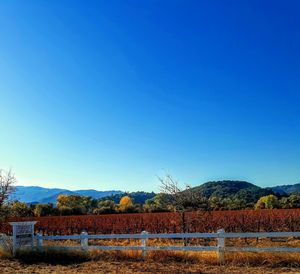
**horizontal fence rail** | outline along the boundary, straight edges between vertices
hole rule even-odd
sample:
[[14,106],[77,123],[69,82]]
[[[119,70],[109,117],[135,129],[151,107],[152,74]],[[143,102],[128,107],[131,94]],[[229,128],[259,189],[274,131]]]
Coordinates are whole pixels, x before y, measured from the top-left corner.
[[[300,247],[234,247],[225,245],[225,240],[229,238],[283,238],[292,237],[296,238],[300,237],[300,232],[272,232],[226,233],[222,228],[215,233],[187,233],[151,234],[145,231],[140,234],[106,234],[90,235],[86,232],[82,232],[80,235],[60,235],[54,236],[38,234],[34,236],[34,239],[37,244],[34,248],[38,250],[52,249],[59,250],[117,250],[121,251],[130,250],[142,251],[142,256],[146,256],[146,251],[157,251],[161,250],[170,251],[213,251],[217,252],[220,263],[224,263],[224,256],[225,252],[300,252]],[[195,239],[199,238],[208,239],[217,239],[217,246],[202,246],[198,245],[194,246],[152,246],[148,245],[148,239],[191,239]],[[113,246],[93,245],[89,245],[89,240],[106,240],[108,239],[138,239],[141,241],[141,245],[135,246]],[[76,246],[43,246],[43,240],[80,240],[80,245]]]
[[[41,236],[44,240],[78,240],[82,239],[82,237],[90,239],[157,239],[161,238],[168,239],[198,238],[219,238],[217,237],[224,238],[259,238],[294,237],[300,237],[300,232],[263,232],[229,233],[222,232],[220,233],[172,233],[150,234],[99,234],[95,235],[91,234],[90,235],[86,234],[85,236],[79,235],[59,235],[53,236],[49,235]],[[40,237],[37,234],[35,237],[36,238]]]
[[[217,233],[170,233],[166,234],[108,234],[88,235],[84,236],[85,238],[92,239],[157,239],[161,238],[170,239],[194,238],[215,238],[219,236],[219,234]],[[42,236],[44,240],[79,240],[83,237],[80,235],[66,235],[46,236]],[[39,236],[35,236],[36,238]],[[300,232],[299,235],[300,237]]]

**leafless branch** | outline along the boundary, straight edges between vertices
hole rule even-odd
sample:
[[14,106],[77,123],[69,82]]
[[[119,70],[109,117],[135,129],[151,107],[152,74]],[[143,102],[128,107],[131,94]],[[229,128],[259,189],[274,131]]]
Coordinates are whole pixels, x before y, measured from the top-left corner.
[[17,181],[14,175],[11,170],[7,171],[0,169],[0,208],[8,199],[10,194],[14,191],[15,187],[14,187]]

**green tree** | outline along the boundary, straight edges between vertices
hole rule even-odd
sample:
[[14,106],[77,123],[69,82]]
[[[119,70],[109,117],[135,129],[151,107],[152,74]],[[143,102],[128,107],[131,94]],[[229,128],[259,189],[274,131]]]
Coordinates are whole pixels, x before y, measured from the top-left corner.
[[232,198],[226,198],[222,200],[222,203],[224,207],[224,209],[231,210],[237,210],[246,208],[246,201],[243,199],[238,198],[234,197],[230,197]]
[[16,201],[12,203],[10,207],[11,209],[11,215],[15,217],[27,217],[32,216],[32,212],[30,208],[31,207],[28,207],[26,203],[17,201]]
[[161,194],[157,194],[154,198],[146,200],[144,206],[143,204],[143,208],[144,212],[164,212],[173,211],[175,210],[172,204],[172,196],[168,195],[169,194],[159,193]]
[[66,214],[67,215],[73,214],[78,215],[82,214],[91,213],[96,203],[94,202],[97,200],[93,200],[91,197],[76,195],[59,195],[57,199],[57,207],[59,211],[60,211],[65,213],[61,213],[62,215]]
[[172,195],[164,193],[160,193],[156,195],[153,200],[154,200],[156,207],[160,208],[164,211],[175,211],[174,202],[174,197]]
[[213,197],[210,197],[208,201],[209,205],[209,208],[212,210],[219,210],[224,209],[224,202],[221,197],[215,196],[211,196]]
[[93,213],[96,214],[110,214],[115,213],[116,209],[116,206],[114,201],[110,200],[103,200],[105,201],[101,201],[98,203],[98,207],[93,210]]
[[33,212],[34,212],[34,215],[38,217],[47,216],[55,215],[55,211],[53,207],[53,204],[49,203],[50,204],[39,204],[35,205]]
[[92,198],[93,197],[86,196],[82,196],[82,204],[85,208],[86,209],[86,213],[92,213],[94,208],[96,208],[98,204],[98,201],[97,200]]
[[298,193],[295,193],[291,194],[288,198],[288,200],[290,204],[291,208],[299,208],[300,206],[300,194]]
[[255,205],[255,209],[270,209],[277,208],[279,204],[278,199],[276,196],[271,194],[271,195],[264,196],[259,199]]
[[287,197],[282,197],[279,201],[280,207],[285,209],[290,208],[300,208],[300,194],[298,193],[294,193]]

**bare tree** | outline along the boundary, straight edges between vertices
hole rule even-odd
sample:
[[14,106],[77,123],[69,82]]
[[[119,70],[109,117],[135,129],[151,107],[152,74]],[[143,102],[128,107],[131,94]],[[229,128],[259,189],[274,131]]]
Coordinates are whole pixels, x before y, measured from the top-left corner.
[[3,206],[8,199],[10,194],[14,191],[15,187],[14,187],[17,181],[14,175],[11,170],[7,171],[0,169],[0,208]]
[[205,199],[201,194],[200,192],[196,191],[193,190],[191,186],[187,185],[186,185],[185,189],[181,188],[179,185],[178,181],[174,179],[171,175],[168,174],[163,178],[158,177],[159,181],[161,182],[160,189],[161,192],[172,196],[173,198],[173,205],[176,211],[180,211],[200,209],[206,209],[207,204]]
[[160,192],[171,196],[172,198],[172,205],[173,205],[175,210],[177,211],[181,209],[182,209],[182,202],[181,193],[182,191],[180,187],[179,189],[179,185],[177,181],[173,179],[173,178],[171,175],[167,174],[164,178],[158,177],[158,178],[161,184],[160,187]]
[[[161,183],[160,187],[160,191],[165,194],[172,196],[172,204],[175,210],[180,214],[182,221],[182,232],[189,232],[190,220],[189,216],[185,214],[187,210],[191,210],[206,209],[207,205],[207,202],[200,192],[194,190],[189,186],[187,184],[185,189],[182,189],[179,185],[178,181],[174,179],[171,175],[167,174],[164,178],[157,177]],[[184,240],[184,245],[187,245],[188,243],[187,239]]]

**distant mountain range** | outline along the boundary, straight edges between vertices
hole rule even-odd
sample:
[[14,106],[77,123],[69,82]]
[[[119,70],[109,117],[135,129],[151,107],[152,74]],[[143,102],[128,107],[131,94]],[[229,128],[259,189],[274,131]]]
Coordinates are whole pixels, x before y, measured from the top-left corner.
[[[126,193],[117,190],[105,191],[99,191],[91,189],[87,190],[79,190],[73,191],[65,189],[53,188],[46,188],[35,186],[17,186],[15,191],[10,198],[12,200],[17,200],[28,203],[51,203],[55,204],[58,196],[62,194],[67,195],[73,195],[90,196],[95,199],[98,199],[108,197],[118,203],[121,198],[125,195],[130,195],[136,203],[144,203],[146,199],[150,199],[154,197],[156,193],[138,192]],[[223,180],[225,181],[208,182],[192,188],[195,191],[200,193],[207,198],[216,196],[222,198],[242,198],[251,201],[256,201],[262,196],[270,194],[286,195],[297,192],[300,192],[300,184],[275,186],[275,187],[262,188],[250,183],[243,181],[235,181]]]
[[273,191],[278,194],[289,194],[293,193],[300,192],[300,183],[292,185],[284,185],[273,187],[272,188]]
[[79,190],[73,191],[65,189],[53,188],[46,188],[35,186],[17,186],[14,193],[10,197],[11,200],[17,200],[28,203],[55,203],[58,196],[62,194],[67,195],[73,195],[90,196],[96,199],[123,193],[122,191],[113,190],[109,191],[99,191],[91,189],[87,190]]

